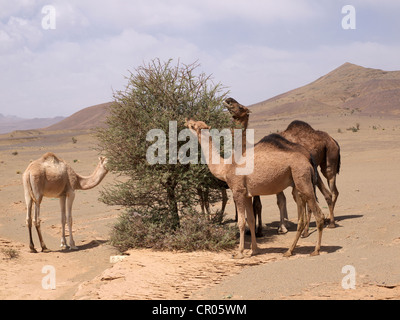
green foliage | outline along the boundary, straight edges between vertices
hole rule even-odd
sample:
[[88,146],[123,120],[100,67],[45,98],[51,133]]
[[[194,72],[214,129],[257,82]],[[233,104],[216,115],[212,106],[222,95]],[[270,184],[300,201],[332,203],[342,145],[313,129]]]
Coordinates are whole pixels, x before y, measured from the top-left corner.
[[[98,130],[99,149],[108,159],[108,168],[122,177],[120,182],[106,188],[102,193],[100,200],[109,205],[120,205],[128,208],[113,230],[111,242],[120,248],[141,247],[164,247],[178,249],[177,242],[170,239],[187,239],[180,242],[183,247],[189,247],[187,237],[182,237],[189,223],[199,223],[206,229],[215,228],[215,233],[223,236],[217,237],[211,236],[212,232],[204,232],[204,241],[219,238],[224,243],[221,247],[230,242],[222,235],[226,228],[219,224],[203,221],[196,209],[199,204],[198,190],[208,190],[211,204],[221,200],[221,182],[212,176],[206,165],[195,164],[167,163],[173,154],[169,154],[169,121],[176,121],[178,134],[184,128],[185,117],[200,120],[217,129],[229,128],[233,125],[230,118],[222,109],[222,101],[227,96],[222,85],[213,83],[211,77],[196,71],[198,64],[185,65],[180,63],[174,66],[171,59],[166,64],[155,60],[136,69],[135,73],[131,73],[125,90],[114,92],[114,102],[110,109],[110,115],[106,121],[107,127]],[[146,157],[147,150],[155,141],[146,141],[147,133],[153,129],[162,129],[166,134],[167,164],[149,164]],[[177,150],[188,141],[189,136],[186,141],[178,141]],[[193,239],[193,249],[202,247]],[[200,233],[192,231],[193,235]]]
[[203,215],[198,213],[186,214],[181,220],[180,227],[173,231],[166,221],[155,221],[154,216],[148,216],[142,217],[137,213],[132,211],[123,213],[120,217],[118,222],[114,226],[111,233],[110,243],[122,252],[132,248],[150,248],[162,250],[180,250],[185,251],[206,250],[217,251],[231,248],[236,245],[237,232],[237,228],[221,224],[211,222]]

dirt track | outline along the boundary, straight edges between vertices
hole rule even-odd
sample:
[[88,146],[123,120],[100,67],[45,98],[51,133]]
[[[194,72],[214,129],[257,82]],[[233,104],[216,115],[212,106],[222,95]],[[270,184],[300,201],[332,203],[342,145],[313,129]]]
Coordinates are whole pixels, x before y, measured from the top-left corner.
[[[282,236],[276,234],[278,215],[275,196],[262,197],[265,236],[259,240],[261,254],[238,261],[231,259],[231,252],[211,253],[205,252],[183,253],[156,252],[149,250],[132,250],[126,260],[113,265],[109,264],[109,256],[117,253],[106,242],[110,226],[119,214],[118,208],[107,207],[98,201],[98,189],[78,192],[74,206],[74,236],[80,251],[59,252],[60,224],[58,200],[45,199],[42,208],[42,228],[47,246],[54,252],[33,254],[29,253],[21,177],[29,161],[37,158],[46,151],[52,151],[70,163],[79,174],[90,174],[97,163],[97,154],[89,148],[93,143],[89,135],[75,135],[79,142],[72,144],[71,133],[35,140],[33,147],[27,139],[0,140],[0,250],[12,248],[19,253],[19,258],[8,260],[0,251],[0,299],[183,299],[187,298],[208,299],[371,299],[400,298],[400,205],[398,198],[400,171],[400,127],[398,119],[385,119],[353,116],[343,117],[328,117],[304,119],[316,128],[327,130],[340,143],[342,150],[342,169],[338,178],[339,198],[336,209],[337,229],[324,229],[321,256],[310,258],[316,239],[316,231],[308,239],[300,239],[294,256],[285,260],[282,255],[294,238],[296,215],[290,193],[287,189],[289,217],[293,223],[290,233]],[[284,129],[290,120],[279,120],[268,123],[255,123],[256,137]],[[41,283],[44,276],[41,269],[47,264],[56,267],[57,290],[43,290]],[[343,290],[341,283],[345,275],[341,269],[347,265],[353,266],[356,273],[356,289]],[[319,193],[320,205],[324,213],[329,213],[323,198]],[[360,123],[360,129],[357,133],[345,129]],[[112,175],[106,177],[105,183],[112,182]],[[233,213],[232,202],[227,211]]]

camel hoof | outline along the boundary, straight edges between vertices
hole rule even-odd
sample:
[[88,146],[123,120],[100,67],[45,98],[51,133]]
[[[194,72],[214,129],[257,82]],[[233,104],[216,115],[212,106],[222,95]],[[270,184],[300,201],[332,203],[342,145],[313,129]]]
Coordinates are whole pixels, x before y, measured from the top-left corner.
[[79,250],[78,247],[74,246],[70,246],[69,249],[70,251],[74,251]]
[[318,250],[314,251],[309,255],[312,256],[316,256],[320,255],[319,249],[318,251],[316,251]]
[[292,252],[289,250],[283,254],[283,257],[288,257],[292,256]]
[[52,251],[45,247],[41,249],[43,250],[41,251],[44,253],[48,253]]
[[284,227],[280,227],[278,230],[278,234],[284,234],[288,233],[288,232],[287,228],[283,226]]
[[259,254],[260,254],[260,252],[258,248],[254,250],[252,250],[251,255],[251,256],[255,256]]
[[37,253],[37,250],[34,248],[30,248],[30,252],[33,253]]
[[237,253],[239,254],[232,255],[232,259],[239,260],[239,259],[243,259],[244,257],[243,253]]
[[301,238],[305,238],[309,237],[310,233],[307,231],[308,232],[304,232],[301,236]]
[[329,223],[330,224],[326,227],[328,228],[332,228],[330,229],[336,228],[336,226],[334,222],[333,222]]

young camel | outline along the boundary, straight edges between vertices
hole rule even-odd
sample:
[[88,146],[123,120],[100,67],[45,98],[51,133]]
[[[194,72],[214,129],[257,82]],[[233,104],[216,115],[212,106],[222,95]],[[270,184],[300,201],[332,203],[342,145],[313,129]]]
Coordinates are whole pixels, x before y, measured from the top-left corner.
[[[330,212],[330,219],[329,228],[335,227],[333,210],[339,193],[336,186],[336,176],[339,172],[340,168],[340,148],[337,142],[325,132],[315,130],[308,124],[302,121],[295,120],[291,123],[285,131],[280,133],[283,137],[290,141],[302,145],[310,153],[314,160],[316,166],[320,166],[321,171],[328,181],[331,193],[325,186],[319,175],[317,177],[317,185],[327,202]],[[247,126],[250,112],[246,107],[242,105],[232,98],[225,99],[224,104],[237,122]],[[281,215],[281,220],[280,233],[286,233],[287,231],[285,224],[288,218],[287,213],[285,196],[282,192],[277,195],[279,208]],[[308,235],[309,223],[311,213],[309,211],[308,222],[303,235],[305,237]]]
[[[70,249],[78,249],[75,244],[72,233],[72,206],[75,196],[75,190],[87,190],[96,187],[103,179],[108,171],[106,168],[107,159],[103,157],[99,158],[99,162],[92,175],[85,177],[79,175],[64,161],[52,153],[46,153],[40,158],[30,163],[23,175],[23,182],[27,211],[26,222],[29,230],[30,246],[30,251],[36,253],[32,237],[32,223],[35,225],[43,252],[49,251],[44,243],[40,228],[40,207],[43,197],[54,197],[60,199],[62,229],[61,248],[66,249],[65,227],[66,221],[68,222],[70,245]],[[34,216],[32,221],[32,206],[35,202],[35,207]]]
[[[297,203],[299,220],[295,239],[292,245],[284,255],[291,256],[305,225],[305,204],[307,204],[314,214],[317,222],[318,234],[318,239],[314,252],[310,255],[318,255],[320,250],[324,221],[324,217],[316,201],[315,192],[313,181],[315,172],[313,166],[303,154],[291,151],[287,146],[284,138],[275,134],[265,137],[254,146],[247,146],[246,152],[250,148],[254,148],[254,167],[252,172],[246,175],[237,175],[237,169],[243,169],[246,165],[245,163],[238,165],[235,160],[229,165],[220,156],[218,165],[211,162],[212,157],[218,157],[220,153],[213,144],[209,131],[203,129],[211,129],[204,122],[200,121],[187,120],[185,124],[198,139],[204,154],[208,162],[209,171],[220,180],[226,181],[233,194],[239,213],[238,222],[240,233],[239,253],[234,258],[243,258],[246,215],[251,234],[251,246],[252,254],[257,254],[258,249],[256,240],[254,214],[251,200],[253,196],[277,194],[292,185],[293,193]],[[208,140],[208,148],[201,143]]]

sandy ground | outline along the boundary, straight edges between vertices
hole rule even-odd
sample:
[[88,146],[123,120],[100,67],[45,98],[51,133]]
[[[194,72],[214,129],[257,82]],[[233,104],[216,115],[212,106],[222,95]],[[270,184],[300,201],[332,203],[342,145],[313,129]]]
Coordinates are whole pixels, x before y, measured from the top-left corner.
[[[30,161],[50,150],[70,163],[79,174],[89,175],[97,164],[97,153],[92,150],[93,140],[88,134],[74,133],[78,143],[72,144],[72,133],[40,134],[31,131],[29,140],[19,133],[0,137],[0,299],[298,299],[400,299],[400,207],[397,182],[400,178],[400,119],[383,119],[378,117],[338,116],[303,119],[316,128],[326,130],[340,143],[342,150],[342,169],[338,178],[339,198],[336,208],[337,229],[324,229],[321,256],[309,257],[315,246],[317,233],[313,232],[308,238],[299,240],[294,256],[286,259],[282,256],[293,240],[297,213],[290,194],[291,190],[286,190],[291,228],[287,235],[278,235],[276,231],[279,215],[275,196],[262,196],[263,208],[264,237],[257,239],[262,253],[253,257],[249,256],[249,241],[246,242],[246,258],[242,260],[231,260],[232,252],[195,252],[191,253],[169,252],[157,252],[150,250],[131,250],[123,261],[111,265],[108,257],[119,254],[106,243],[110,227],[121,212],[118,208],[106,206],[98,201],[100,185],[97,189],[77,192],[74,207],[74,237],[79,251],[59,251],[61,229],[58,199],[44,199],[42,207],[42,230],[46,244],[53,252],[33,254],[29,252],[21,175]],[[291,120],[283,119],[270,122],[254,123],[257,139],[268,133],[284,129]],[[56,286],[54,290],[44,288],[41,281],[48,275],[42,272],[44,266],[53,266],[56,273]],[[341,272],[346,265],[354,271],[354,282],[345,281],[353,274]],[[323,198],[319,193],[320,205],[324,213],[329,213]],[[345,129],[361,124],[357,133]],[[112,183],[114,176],[108,175],[103,184]],[[344,289],[342,284],[353,283],[354,289]],[[231,216],[234,212],[231,200],[227,209]],[[18,252],[18,257],[10,259],[9,252]],[[38,248],[39,244],[36,234],[34,240]],[[315,231],[313,222],[311,231]]]

